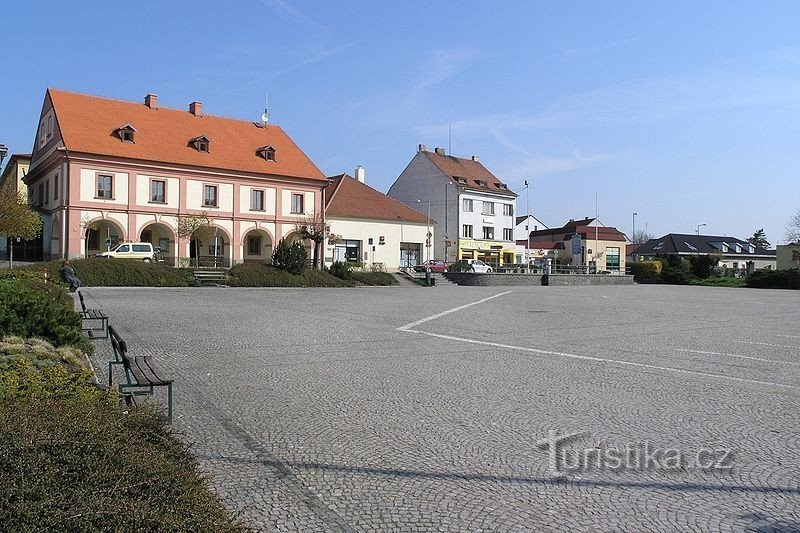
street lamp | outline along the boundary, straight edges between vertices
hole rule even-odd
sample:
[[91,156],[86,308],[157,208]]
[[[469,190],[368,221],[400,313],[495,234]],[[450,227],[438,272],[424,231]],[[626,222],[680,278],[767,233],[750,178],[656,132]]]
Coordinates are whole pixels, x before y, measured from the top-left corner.
[[[427,212],[426,235],[426,254],[428,262],[431,259],[430,254],[431,244],[432,246],[431,238],[432,236],[430,228],[430,221],[431,201],[427,199],[428,208]],[[422,203],[423,201],[417,198],[416,203]]]
[[448,262],[448,244],[449,234],[448,211],[449,206],[448,199],[448,187],[455,184],[448,179],[444,187],[444,213],[445,223],[444,246],[444,261]]
[[4,160],[8,153],[8,149],[4,144],[0,144],[0,166],[2,166],[3,160]]
[[635,239],[636,239],[635,228],[635,218],[638,214],[638,212],[633,212],[632,217],[632,236],[631,240],[632,244],[636,244]]
[[705,223],[701,223],[703,224],[698,224],[696,230],[696,234],[699,236],[700,227],[703,227],[708,225]]

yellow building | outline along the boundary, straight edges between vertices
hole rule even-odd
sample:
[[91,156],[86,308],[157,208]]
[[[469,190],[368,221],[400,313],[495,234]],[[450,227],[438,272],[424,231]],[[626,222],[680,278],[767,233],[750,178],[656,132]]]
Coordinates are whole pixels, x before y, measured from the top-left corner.
[[779,270],[786,270],[796,268],[800,268],[800,244],[789,244],[787,245],[778,245],[777,247],[776,260],[777,264],[776,268]]

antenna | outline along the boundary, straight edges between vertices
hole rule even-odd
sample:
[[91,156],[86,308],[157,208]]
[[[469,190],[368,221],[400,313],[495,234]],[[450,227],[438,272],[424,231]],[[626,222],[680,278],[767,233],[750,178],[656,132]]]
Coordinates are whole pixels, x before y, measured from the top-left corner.
[[448,153],[452,155],[452,122],[450,122],[448,128]]
[[265,126],[269,121],[270,116],[269,113],[269,106],[268,93],[267,91],[265,98],[265,105],[264,112],[261,117],[264,124]]

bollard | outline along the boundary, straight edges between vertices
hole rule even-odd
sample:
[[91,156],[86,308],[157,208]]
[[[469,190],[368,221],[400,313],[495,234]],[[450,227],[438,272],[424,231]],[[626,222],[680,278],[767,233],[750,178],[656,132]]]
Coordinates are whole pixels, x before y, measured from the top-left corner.
[[431,271],[430,267],[427,267],[426,270],[426,278],[427,286],[431,286],[432,285],[431,281]]
[[48,272],[46,268],[44,271],[44,283],[47,284],[48,280]]

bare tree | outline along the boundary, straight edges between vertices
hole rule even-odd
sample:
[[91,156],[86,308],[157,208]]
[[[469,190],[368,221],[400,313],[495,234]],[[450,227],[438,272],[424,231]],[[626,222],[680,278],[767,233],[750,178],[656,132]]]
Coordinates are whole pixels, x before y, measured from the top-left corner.
[[307,216],[300,219],[295,225],[297,231],[303,239],[308,239],[314,242],[313,259],[313,268],[317,269],[320,264],[319,258],[320,249],[323,245],[325,238],[330,232],[330,227],[324,223],[321,214],[311,216]]
[[13,239],[17,238],[28,239],[34,239],[42,233],[43,221],[39,214],[30,207],[24,194],[15,190],[10,181],[8,181],[0,187],[0,235],[11,238],[12,244],[9,249],[9,268],[13,268]]
[[640,231],[636,231],[632,238],[632,244],[641,244],[645,243],[653,238],[653,236],[643,230],[638,230]]
[[787,242],[794,243],[800,243],[800,208],[789,221],[786,226],[785,231],[785,238]]
[[200,255],[199,240],[205,238],[210,238],[214,233],[214,229],[211,225],[210,219],[206,212],[199,215],[186,215],[178,217],[177,232],[178,237],[191,239],[195,240],[195,257],[198,267]]

